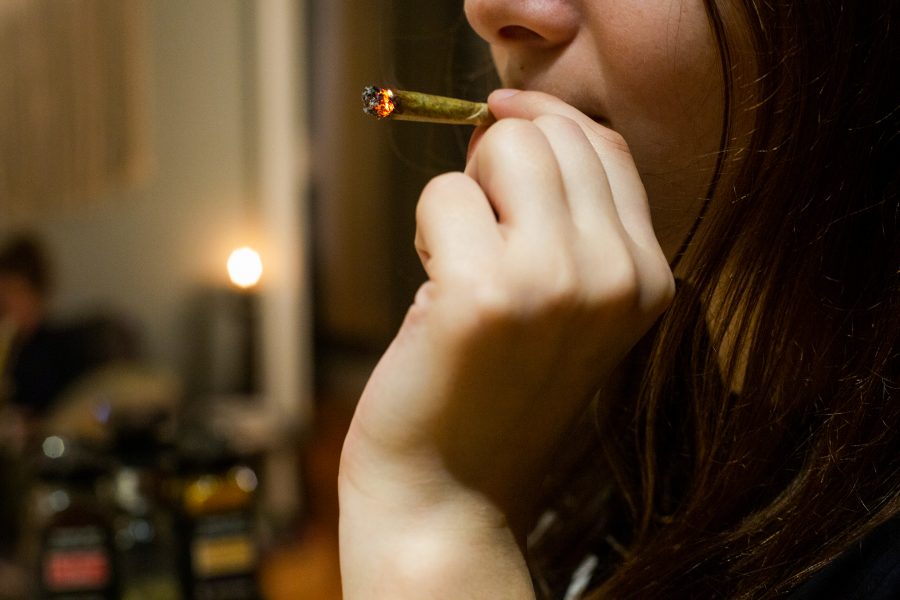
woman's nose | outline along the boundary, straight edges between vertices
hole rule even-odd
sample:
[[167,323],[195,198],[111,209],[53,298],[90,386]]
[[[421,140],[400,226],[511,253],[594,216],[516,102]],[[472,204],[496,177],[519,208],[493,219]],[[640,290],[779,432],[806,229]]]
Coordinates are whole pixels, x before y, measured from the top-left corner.
[[545,47],[551,47],[567,43],[577,34],[579,23],[579,13],[573,0],[465,0],[465,13],[473,29],[484,39],[492,45],[531,45]]

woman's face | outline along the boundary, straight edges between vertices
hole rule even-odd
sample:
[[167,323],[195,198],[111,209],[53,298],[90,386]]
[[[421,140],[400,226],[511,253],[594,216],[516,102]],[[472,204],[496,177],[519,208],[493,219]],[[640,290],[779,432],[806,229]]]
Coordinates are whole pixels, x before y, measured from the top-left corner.
[[703,0],[465,0],[465,11],[474,30],[491,45],[492,55],[505,87],[544,91],[560,97],[594,119],[618,131],[628,143],[649,195],[657,235],[667,256],[671,258],[695,221],[715,165],[715,154],[719,148],[723,105],[723,81],[716,45]]

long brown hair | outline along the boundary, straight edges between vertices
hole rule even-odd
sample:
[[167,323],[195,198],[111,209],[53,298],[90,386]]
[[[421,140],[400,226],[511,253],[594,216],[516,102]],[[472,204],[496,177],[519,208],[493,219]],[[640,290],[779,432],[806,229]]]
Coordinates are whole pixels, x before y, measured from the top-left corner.
[[[606,547],[604,581],[590,598],[775,597],[795,587],[873,529],[900,513],[900,163],[900,100],[898,96],[900,3],[890,0],[743,0],[739,17],[753,47],[753,69],[743,68],[731,17],[707,0],[710,21],[718,41],[727,91],[722,156],[705,215],[678,268],[684,279],[674,302],[649,341],[638,384],[628,400],[600,407],[595,445],[564,478],[556,508],[560,525],[535,544],[535,567],[544,581],[559,581],[593,543]],[[749,117],[753,127],[747,139],[738,138],[732,125]]]

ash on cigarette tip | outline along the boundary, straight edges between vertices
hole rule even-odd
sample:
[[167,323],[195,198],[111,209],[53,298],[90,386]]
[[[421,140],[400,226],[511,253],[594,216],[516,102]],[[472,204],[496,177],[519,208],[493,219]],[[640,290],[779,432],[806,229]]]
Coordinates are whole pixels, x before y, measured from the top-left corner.
[[363,91],[362,97],[363,103],[363,111],[367,114],[380,118],[385,118],[391,115],[396,108],[392,93],[389,89],[372,86],[367,86]]

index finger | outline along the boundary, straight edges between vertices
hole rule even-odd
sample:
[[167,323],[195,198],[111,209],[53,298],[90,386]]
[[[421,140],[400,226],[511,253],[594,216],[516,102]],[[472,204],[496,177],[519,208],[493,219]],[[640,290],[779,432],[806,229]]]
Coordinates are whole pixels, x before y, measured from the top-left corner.
[[501,230],[510,235],[518,233],[532,241],[541,240],[550,247],[560,247],[570,231],[567,226],[571,221],[565,197],[565,190],[556,156],[548,140],[539,127],[529,120],[517,119],[506,119],[492,125],[484,134],[467,165],[465,172],[480,185],[495,211]]
[[517,118],[533,120],[542,115],[553,114],[566,117],[580,126],[602,162],[608,178],[614,204],[624,227],[633,240],[642,245],[652,247],[659,245],[652,227],[645,189],[626,142],[619,133],[596,122],[574,107],[551,95],[534,91],[521,91],[512,94],[505,90],[500,93],[494,92],[488,99],[491,111],[498,119]]

